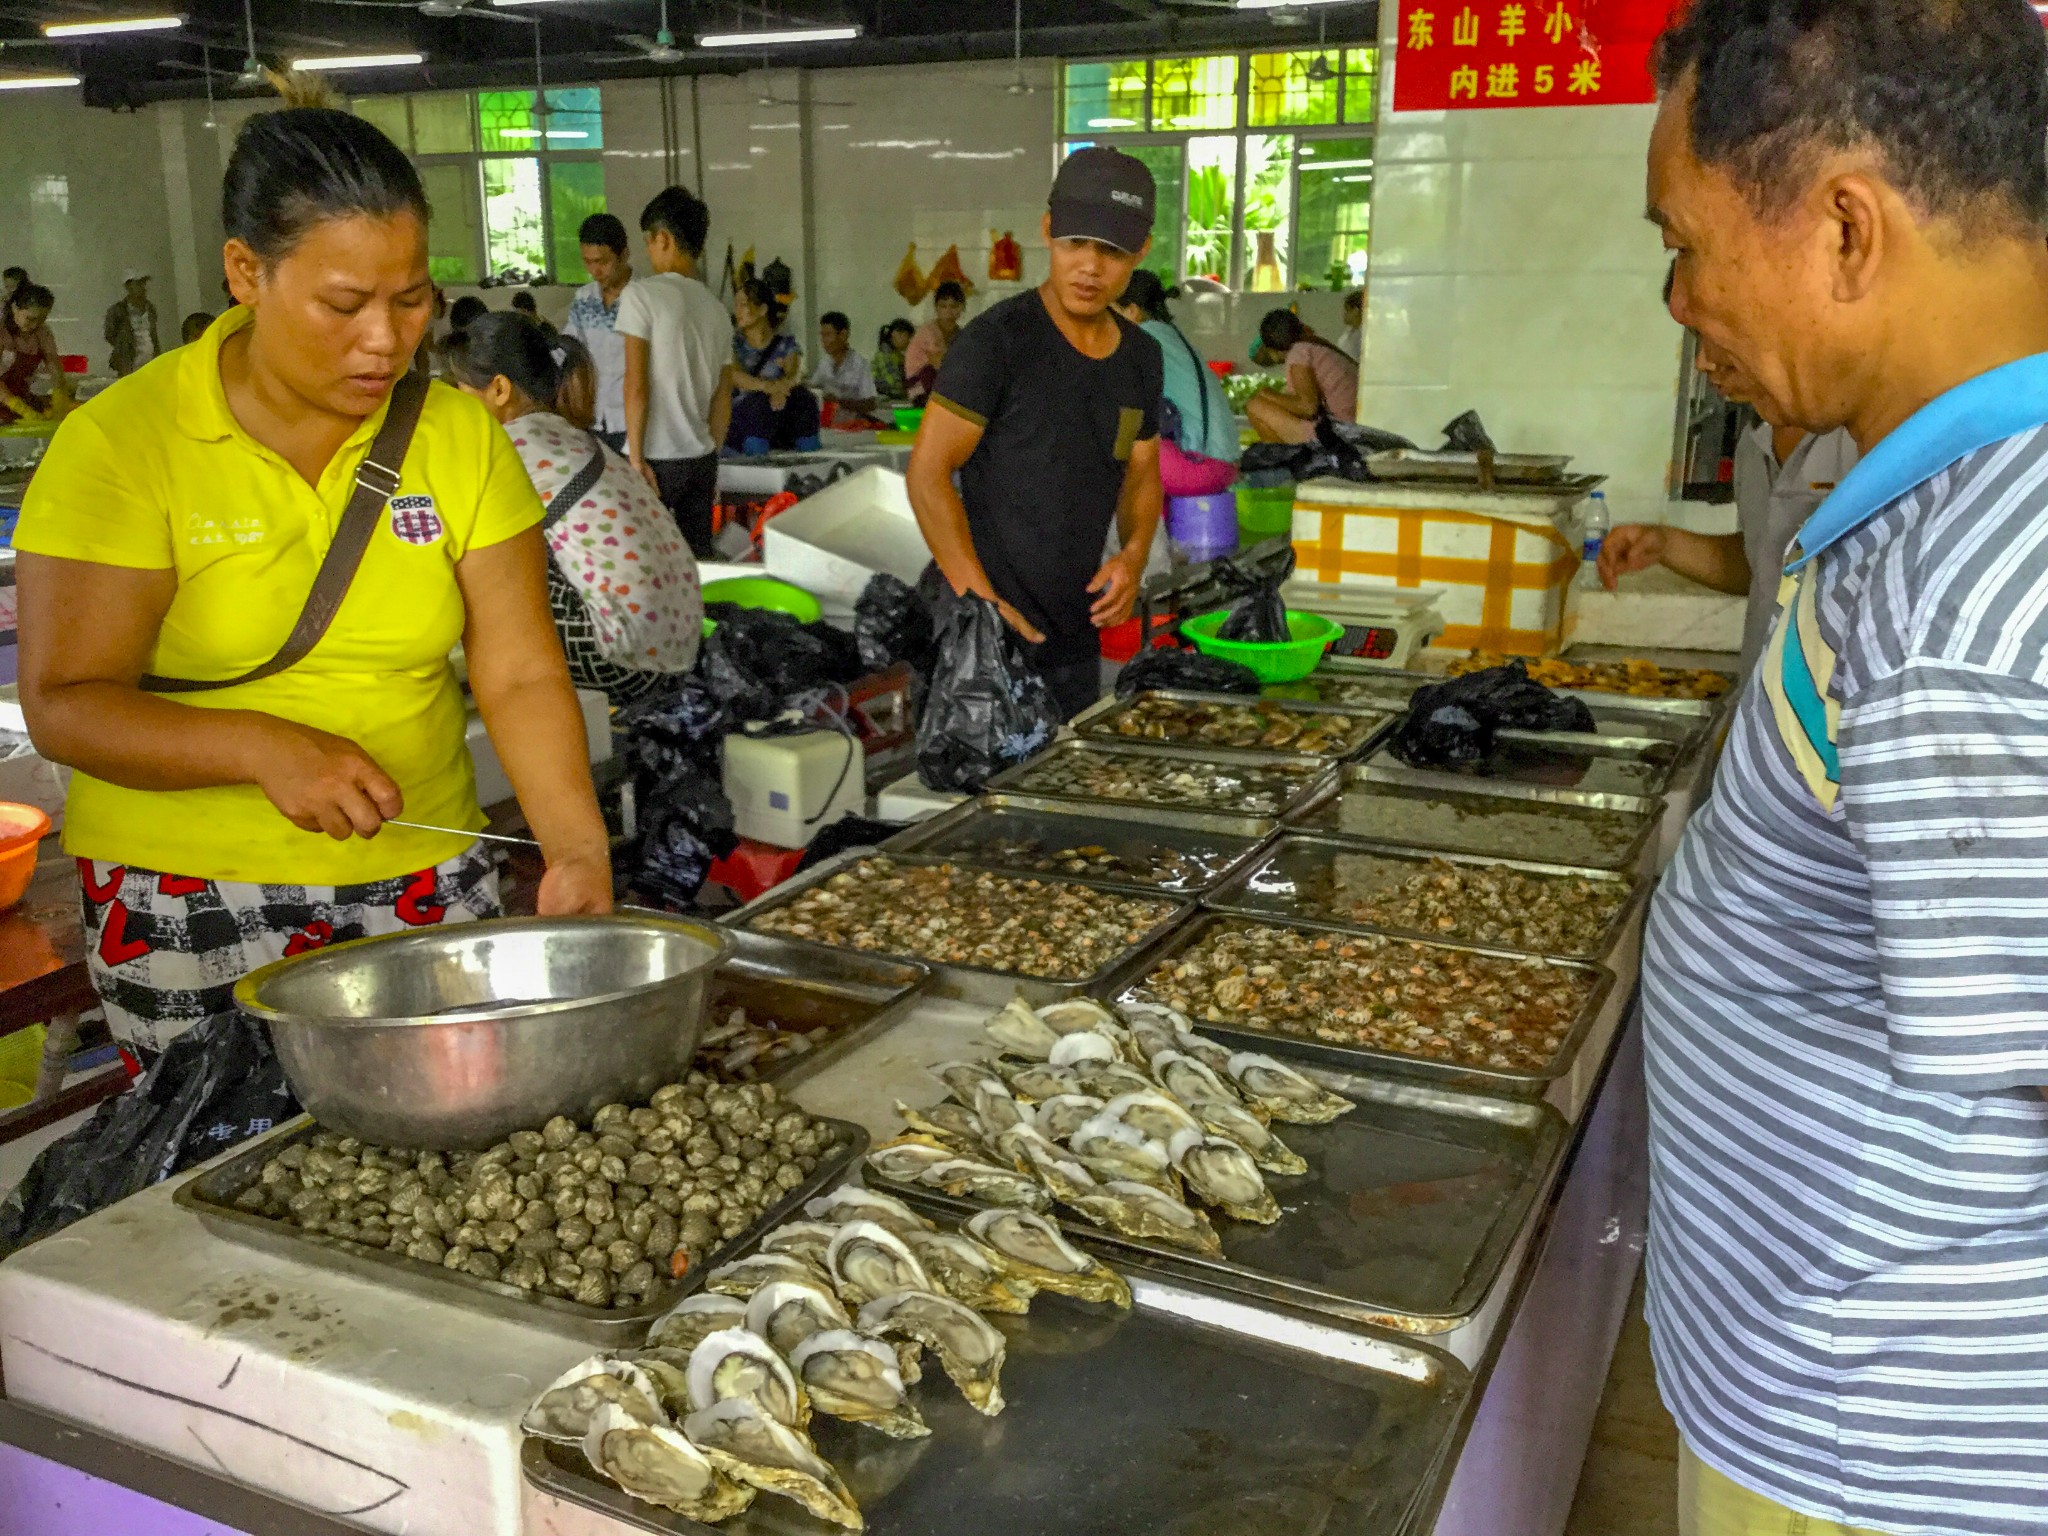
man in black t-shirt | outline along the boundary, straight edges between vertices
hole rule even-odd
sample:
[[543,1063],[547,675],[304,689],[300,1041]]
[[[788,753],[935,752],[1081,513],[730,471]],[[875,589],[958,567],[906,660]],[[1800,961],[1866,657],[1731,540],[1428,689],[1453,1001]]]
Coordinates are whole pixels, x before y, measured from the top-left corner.
[[[934,560],[954,591],[990,597],[1025,641],[1061,708],[1071,716],[1100,696],[1099,630],[1128,619],[1163,504],[1158,464],[1162,361],[1158,343],[1110,309],[1149,247],[1155,195],[1151,173],[1139,160],[1109,148],[1088,148],[1070,155],[1058,173],[1042,228],[1051,256],[1051,275],[1038,288],[995,305],[957,335],[945,359],[909,465],[908,493]],[[1112,519],[1122,534],[1118,554],[1102,559]]]

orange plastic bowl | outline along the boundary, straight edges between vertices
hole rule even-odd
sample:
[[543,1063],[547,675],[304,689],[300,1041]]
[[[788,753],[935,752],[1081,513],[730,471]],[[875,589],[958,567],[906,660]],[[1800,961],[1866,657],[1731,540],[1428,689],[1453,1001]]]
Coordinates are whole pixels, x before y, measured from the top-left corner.
[[10,909],[22,899],[34,873],[41,839],[50,830],[49,816],[34,806],[11,802],[0,802],[0,910]]

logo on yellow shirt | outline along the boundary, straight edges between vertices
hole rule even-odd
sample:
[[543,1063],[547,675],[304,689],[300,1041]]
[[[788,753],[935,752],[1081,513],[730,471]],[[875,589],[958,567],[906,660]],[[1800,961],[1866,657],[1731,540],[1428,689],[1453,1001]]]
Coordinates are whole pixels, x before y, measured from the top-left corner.
[[393,534],[406,543],[421,546],[432,544],[442,536],[444,526],[436,511],[434,498],[427,494],[396,496],[388,503]]

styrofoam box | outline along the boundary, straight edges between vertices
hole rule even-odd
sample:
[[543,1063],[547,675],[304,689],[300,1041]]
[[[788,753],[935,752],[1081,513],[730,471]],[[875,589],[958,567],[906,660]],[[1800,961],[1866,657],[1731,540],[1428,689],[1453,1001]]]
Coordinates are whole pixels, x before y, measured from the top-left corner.
[[768,521],[762,541],[767,572],[813,593],[829,608],[852,608],[869,580],[884,571],[914,585],[931,558],[911,507],[904,476],[885,469],[870,467],[840,481]]

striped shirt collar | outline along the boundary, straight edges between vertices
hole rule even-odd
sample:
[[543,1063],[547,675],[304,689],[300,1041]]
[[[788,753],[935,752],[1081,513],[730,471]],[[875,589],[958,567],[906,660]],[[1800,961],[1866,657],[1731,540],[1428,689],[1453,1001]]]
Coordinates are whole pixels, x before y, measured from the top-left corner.
[[1926,404],[1880,441],[1849,472],[1801,528],[1787,574],[1798,571],[1828,547],[1858,529],[1887,506],[1970,453],[2048,423],[2048,352],[2021,358],[1966,381]]

